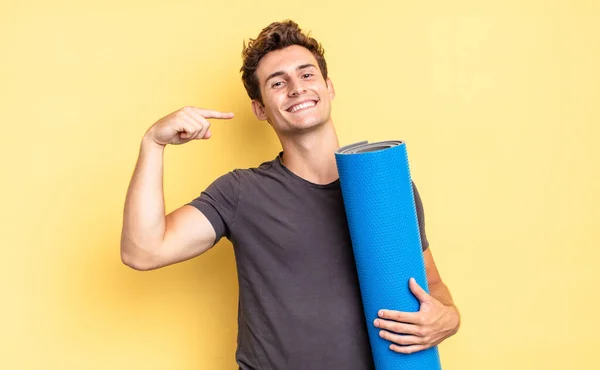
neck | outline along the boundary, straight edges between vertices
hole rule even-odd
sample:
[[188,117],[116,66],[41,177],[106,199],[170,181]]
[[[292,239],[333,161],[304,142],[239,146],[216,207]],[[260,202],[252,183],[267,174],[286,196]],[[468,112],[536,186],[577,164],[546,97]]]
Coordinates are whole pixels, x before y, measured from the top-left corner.
[[298,176],[310,182],[317,184],[328,184],[338,179],[338,174],[335,159],[335,152],[339,147],[339,143],[335,129],[331,120],[310,131],[288,136],[284,135],[279,135],[284,154],[282,159],[283,163],[287,168]]

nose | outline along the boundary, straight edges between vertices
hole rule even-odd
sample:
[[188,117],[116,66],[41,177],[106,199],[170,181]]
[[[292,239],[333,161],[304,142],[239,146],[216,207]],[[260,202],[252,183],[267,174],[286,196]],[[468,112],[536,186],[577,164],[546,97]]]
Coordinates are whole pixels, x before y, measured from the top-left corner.
[[296,97],[301,95],[305,93],[306,89],[303,85],[301,80],[297,79],[291,79],[288,84],[289,88],[288,95],[292,97]]

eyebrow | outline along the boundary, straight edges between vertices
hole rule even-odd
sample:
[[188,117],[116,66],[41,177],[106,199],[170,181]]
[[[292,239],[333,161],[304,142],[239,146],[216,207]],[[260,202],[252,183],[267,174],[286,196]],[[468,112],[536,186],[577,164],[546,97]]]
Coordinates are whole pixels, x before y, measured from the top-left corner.
[[[285,74],[285,72],[281,71],[277,71],[268,76],[266,80],[265,81],[265,85],[271,79]],[[297,67],[296,70],[299,70],[297,71],[311,67],[315,67],[316,69],[316,66],[310,63],[306,63],[308,64],[303,64]]]

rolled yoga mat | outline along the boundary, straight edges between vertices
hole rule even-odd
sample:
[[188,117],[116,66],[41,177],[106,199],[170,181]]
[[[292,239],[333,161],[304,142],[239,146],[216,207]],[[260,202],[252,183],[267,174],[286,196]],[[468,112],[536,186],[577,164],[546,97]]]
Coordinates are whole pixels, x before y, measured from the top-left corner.
[[409,354],[401,354],[388,349],[391,342],[380,337],[378,328],[373,325],[379,309],[386,309],[413,312],[419,311],[419,302],[409,289],[409,279],[413,276],[422,288],[429,292],[422,253],[422,248],[406,146],[403,141],[388,141],[369,144],[365,141],[340,148],[335,154],[343,197],[356,264],[373,359],[377,370],[440,370],[441,366],[437,347]]

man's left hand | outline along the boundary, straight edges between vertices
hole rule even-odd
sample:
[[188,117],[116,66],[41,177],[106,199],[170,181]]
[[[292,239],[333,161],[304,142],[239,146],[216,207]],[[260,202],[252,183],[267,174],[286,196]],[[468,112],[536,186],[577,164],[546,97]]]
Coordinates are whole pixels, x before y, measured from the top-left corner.
[[420,302],[420,310],[416,312],[405,312],[383,309],[378,312],[379,318],[375,319],[374,325],[381,329],[380,336],[391,342],[390,349],[396,352],[408,354],[427,349],[437,345],[445,339],[457,333],[460,319],[457,309],[453,306],[446,306],[434,298],[422,289],[412,277],[409,283],[410,290]]

